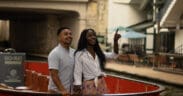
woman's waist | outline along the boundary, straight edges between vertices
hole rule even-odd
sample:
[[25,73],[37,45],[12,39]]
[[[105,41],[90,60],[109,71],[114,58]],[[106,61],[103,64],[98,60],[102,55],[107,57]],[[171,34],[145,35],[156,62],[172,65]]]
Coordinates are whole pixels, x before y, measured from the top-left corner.
[[97,78],[98,79],[100,79],[105,76],[101,74],[101,75],[89,77],[85,77],[84,80],[85,81],[91,81]]

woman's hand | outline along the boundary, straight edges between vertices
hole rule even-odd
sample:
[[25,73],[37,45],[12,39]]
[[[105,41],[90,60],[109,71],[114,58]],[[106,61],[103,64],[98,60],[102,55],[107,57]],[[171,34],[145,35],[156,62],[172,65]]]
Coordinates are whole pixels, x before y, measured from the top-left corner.
[[119,35],[118,32],[119,29],[117,29],[114,36],[114,49],[113,49],[116,54],[118,54],[119,49],[118,46],[118,41],[121,37],[120,33]]
[[81,85],[74,85],[74,86],[73,90],[75,95],[77,95],[81,94]]
[[114,42],[116,42],[122,37],[120,36],[122,35],[118,34],[118,30],[120,29],[117,29],[114,36]]

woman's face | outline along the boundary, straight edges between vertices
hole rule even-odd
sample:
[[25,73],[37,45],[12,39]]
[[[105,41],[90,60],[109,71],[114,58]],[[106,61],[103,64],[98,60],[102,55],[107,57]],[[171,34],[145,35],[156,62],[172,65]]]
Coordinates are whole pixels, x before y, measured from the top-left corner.
[[94,31],[90,30],[89,29],[86,35],[87,43],[89,46],[94,46],[96,43],[96,33]]

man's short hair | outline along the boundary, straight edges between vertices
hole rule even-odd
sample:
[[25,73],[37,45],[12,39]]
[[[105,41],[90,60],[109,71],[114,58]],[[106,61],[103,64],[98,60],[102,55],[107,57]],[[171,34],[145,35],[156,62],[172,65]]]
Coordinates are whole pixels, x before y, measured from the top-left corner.
[[59,36],[59,35],[63,30],[67,29],[71,30],[70,29],[69,27],[62,27],[60,28],[59,28],[57,32],[57,36]]

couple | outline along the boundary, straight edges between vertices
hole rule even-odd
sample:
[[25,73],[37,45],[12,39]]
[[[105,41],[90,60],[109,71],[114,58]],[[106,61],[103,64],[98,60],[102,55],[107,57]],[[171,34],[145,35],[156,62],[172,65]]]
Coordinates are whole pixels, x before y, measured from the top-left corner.
[[[113,58],[117,56],[118,52],[118,41],[121,36],[116,32],[114,38],[114,52],[112,53],[103,53],[100,47],[96,36],[96,32],[92,29],[86,29],[81,33],[80,37],[76,51],[70,47],[72,40],[72,32],[70,28],[64,27],[58,30],[57,34],[59,42],[58,46],[53,49],[50,53],[48,57],[48,61],[50,73],[50,78],[48,87],[50,92],[54,92],[64,94],[62,95],[68,96],[72,92],[71,89],[72,85],[74,86],[73,89],[74,93],[81,93],[81,91],[83,95],[93,95],[102,94],[107,92],[107,88],[103,77],[105,75],[102,71],[103,67],[106,62],[106,58]],[[73,80],[74,77],[74,82]]]

